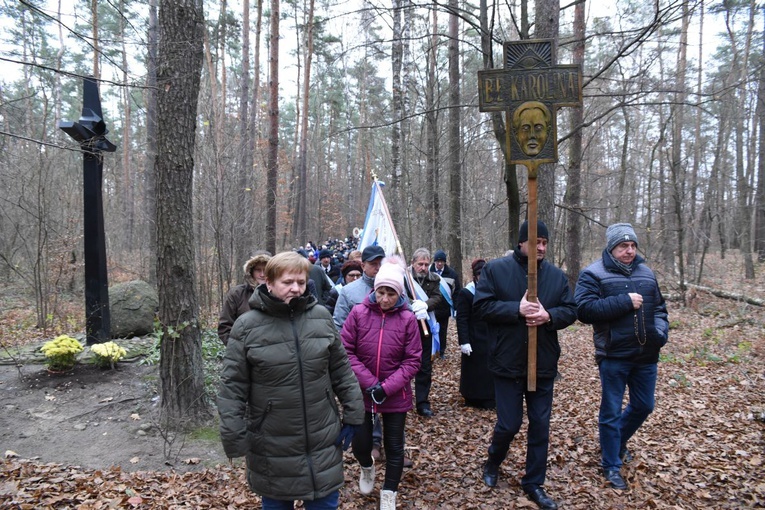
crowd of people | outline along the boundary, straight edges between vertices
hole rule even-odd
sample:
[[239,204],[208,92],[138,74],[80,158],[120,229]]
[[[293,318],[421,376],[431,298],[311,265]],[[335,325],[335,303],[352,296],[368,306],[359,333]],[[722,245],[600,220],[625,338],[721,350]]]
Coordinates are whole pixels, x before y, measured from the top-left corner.
[[[245,282],[231,289],[223,303],[218,331],[226,350],[218,402],[222,443],[229,458],[246,457],[248,485],[262,497],[263,509],[293,508],[297,499],[308,509],[338,508],[343,475],[343,450],[350,448],[360,467],[358,490],[367,496],[375,491],[376,463],[385,460],[384,477],[379,494],[380,509],[394,509],[403,470],[412,464],[405,454],[406,418],[411,409],[426,420],[435,416],[430,399],[433,358],[447,356],[447,323],[454,318],[461,357],[459,390],[466,406],[495,410],[496,421],[480,476],[488,487],[497,487],[503,461],[526,416],[528,423],[525,470],[520,483],[527,497],[544,510],[555,510],[558,504],[544,491],[554,389],[561,350],[557,333],[578,320],[592,325],[602,396],[598,421],[604,486],[623,491],[630,487],[621,475],[621,466],[633,458],[627,444],[653,410],[659,352],[668,339],[668,314],[656,277],[637,253],[638,238],[630,223],[609,225],[602,257],[582,271],[573,293],[562,270],[545,260],[550,236],[547,226],[539,220],[536,239],[529,239],[528,223],[521,225],[518,244],[504,256],[493,260],[475,259],[470,265],[471,281],[464,286],[443,250],[416,249],[408,262],[376,245],[356,249],[355,239],[330,240],[318,247],[312,243],[277,255],[258,252],[244,264]],[[535,384],[529,387],[529,333],[537,340]],[[529,256],[536,259],[537,287],[530,297],[528,286]],[[628,404],[622,405],[628,388]]]

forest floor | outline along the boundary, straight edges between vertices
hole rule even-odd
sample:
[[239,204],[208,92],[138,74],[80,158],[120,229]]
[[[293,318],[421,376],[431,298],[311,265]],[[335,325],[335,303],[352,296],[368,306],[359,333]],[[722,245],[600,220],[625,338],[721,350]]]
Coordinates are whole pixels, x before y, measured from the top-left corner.
[[[546,489],[562,508],[580,509],[705,508],[765,508],[765,308],[699,292],[685,305],[670,301],[671,334],[659,367],[656,409],[629,444],[636,458],[623,468],[629,491],[608,489],[600,473],[597,419],[600,392],[590,328],[579,322],[561,333],[562,355],[559,366],[563,379],[556,384]],[[0,508],[259,508],[259,498],[248,491],[240,458],[230,465],[220,447],[214,418],[210,426],[185,435],[170,435],[158,427],[157,367],[136,362],[120,363],[117,370],[101,370],[83,363],[68,375],[50,375],[34,353],[42,340],[29,339],[25,347],[10,349],[21,364],[0,364],[0,446],[4,455],[0,468]],[[449,357],[435,362],[431,398],[435,416],[428,420],[411,412],[407,425],[407,450],[415,465],[404,472],[398,495],[398,508],[494,509],[537,508],[523,494],[520,485],[525,455],[525,426],[517,437],[501,470],[499,485],[491,490],[481,482],[481,469],[494,423],[494,412],[464,407],[458,388],[460,359],[452,324],[449,337]],[[722,264],[707,285],[761,299],[765,298],[765,267],[758,267],[758,280],[749,282],[728,274]],[[378,492],[363,497],[357,490],[358,466],[350,452],[346,452],[346,484],[341,491],[341,509],[377,508]],[[0,316],[0,328],[9,328],[9,316],[19,318],[22,306]],[[382,486],[382,472],[377,472],[377,490]]]

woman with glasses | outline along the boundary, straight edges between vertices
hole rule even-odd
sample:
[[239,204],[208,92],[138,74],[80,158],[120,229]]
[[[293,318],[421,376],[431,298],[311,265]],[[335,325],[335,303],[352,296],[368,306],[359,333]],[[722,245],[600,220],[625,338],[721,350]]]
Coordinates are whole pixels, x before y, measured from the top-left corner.
[[[344,263],[341,268],[341,280],[346,285],[351,283],[361,278],[362,272],[362,266],[360,261],[355,260],[351,260]],[[343,283],[339,283],[330,290],[325,306],[333,315],[334,309],[338,298],[340,289],[343,287]]]

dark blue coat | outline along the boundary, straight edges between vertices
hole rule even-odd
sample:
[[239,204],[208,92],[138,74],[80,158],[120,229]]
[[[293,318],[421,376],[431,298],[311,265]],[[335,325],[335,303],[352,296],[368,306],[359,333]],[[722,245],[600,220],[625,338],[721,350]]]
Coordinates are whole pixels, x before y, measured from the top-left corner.
[[[667,343],[669,329],[666,305],[653,271],[644,264],[644,260],[638,255],[633,263],[631,273],[625,275],[605,249],[601,258],[580,272],[575,294],[578,319],[585,323],[593,325],[593,334],[597,361],[606,357],[629,360],[638,363],[654,363],[658,361],[660,348]],[[643,303],[640,309],[635,310],[629,295],[632,291],[643,295]]]
[[[473,306],[476,317],[488,323],[490,344],[489,368],[495,376],[513,378],[525,378],[527,374],[528,352],[528,327],[519,312],[520,302],[527,289],[527,259],[514,250],[513,255],[492,260],[485,265],[477,285]],[[557,267],[543,260],[538,263],[538,299],[551,316],[551,321],[537,328],[537,377],[542,378],[554,378],[557,372],[557,363],[561,352],[557,331],[565,328],[576,320],[576,307],[565,274]]]

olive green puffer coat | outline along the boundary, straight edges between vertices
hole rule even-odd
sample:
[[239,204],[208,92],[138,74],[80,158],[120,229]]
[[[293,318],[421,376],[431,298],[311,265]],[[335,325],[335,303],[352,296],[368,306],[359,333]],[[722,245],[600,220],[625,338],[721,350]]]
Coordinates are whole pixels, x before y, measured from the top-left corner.
[[221,439],[228,458],[246,456],[248,482],[252,491],[262,496],[284,500],[313,500],[323,497],[340,488],[344,479],[341,447],[335,445],[342,425],[335,396],[343,407],[343,423],[353,425],[361,425],[364,415],[363,399],[360,388],[330,315],[308,292],[287,304],[272,297],[262,284],[250,299],[251,310],[238,318],[231,331],[226,351],[218,400]]

